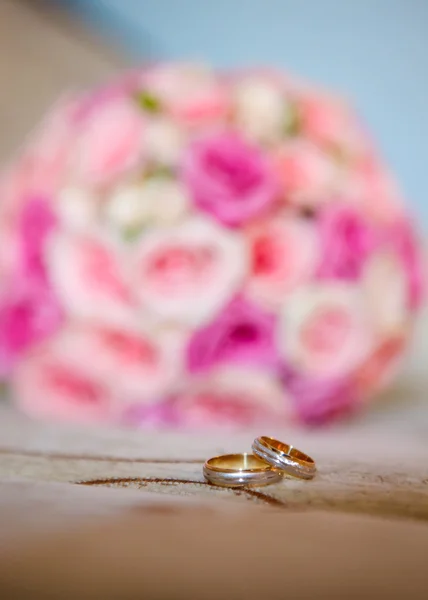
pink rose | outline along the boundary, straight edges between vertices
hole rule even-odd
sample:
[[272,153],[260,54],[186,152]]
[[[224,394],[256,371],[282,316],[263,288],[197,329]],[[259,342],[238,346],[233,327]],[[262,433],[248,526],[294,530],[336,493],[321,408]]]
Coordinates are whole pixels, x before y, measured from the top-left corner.
[[114,98],[98,106],[96,111],[90,112],[88,117],[81,125],[82,132],[75,154],[75,174],[77,178],[88,184],[99,184],[108,183],[134,167],[142,160],[145,123],[142,115],[129,99]]
[[91,374],[90,369],[95,360],[85,361],[78,357],[71,358],[62,346],[62,336],[59,335],[34,352],[27,355],[18,365],[12,379],[12,393],[19,407],[28,415],[37,418],[99,424],[111,420],[111,408],[116,402],[108,385]]
[[237,226],[266,212],[274,203],[277,191],[276,180],[263,154],[258,148],[243,140],[237,134],[225,132],[213,135],[208,138],[198,140],[191,145],[184,157],[182,168],[182,178],[189,188],[195,204],[202,210],[210,214],[223,224],[230,226]]
[[[0,277],[14,276],[19,275],[45,278],[45,273],[43,256],[45,243],[50,233],[57,225],[57,220],[47,200],[42,196],[26,194],[23,198],[19,198],[19,190],[15,189],[18,201],[15,206],[6,206],[0,205]],[[4,188],[0,187],[0,196],[2,200],[10,201],[8,195],[8,185]],[[1,195],[4,190],[5,196]]]
[[46,281],[46,271],[44,254],[47,241],[50,234],[55,230],[57,223],[56,217],[46,201],[42,198],[34,197],[32,200],[28,199],[26,204],[23,209],[18,225],[18,229],[20,241],[20,259],[22,271],[24,276],[37,279],[42,281]]
[[12,368],[16,360],[29,346],[50,336],[59,327],[61,320],[61,310],[57,299],[48,281],[43,256],[46,239],[54,228],[56,223],[53,215],[47,204],[41,199],[36,198],[26,204],[19,220],[17,234],[16,262],[14,271],[6,275],[0,301],[0,377]]
[[321,259],[318,274],[321,279],[338,279],[354,281],[360,278],[364,265],[376,245],[375,232],[373,228],[365,219],[361,213],[351,205],[338,203],[326,207],[321,213],[318,220],[322,246],[321,251]]
[[190,219],[182,224],[169,228],[153,229],[143,238],[140,245],[135,250],[135,283],[143,309],[148,311],[157,318],[186,324],[195,325],[207,322],[235,293],[242,282],[247,270],[248,261],[243,240],[226,230],[219,228],[213,223],[200,219]]
[[170,65],[156,66],[142,75],[141,83],[142,92],[148,94],[155,102],[159,103],[159,108],[168,112],[175,120],[184,125],[191,126],[209,124],[213,122],[218,122],[225,117],[229,109],[229,100],[227,91],[219,78],[205,68],[198,65],[174,64]]
[[0,377],[4,377],[14,366],[16,362],[29,347],[47,338],[54,333],[61,324],[62,318],[60,307],[54,294],[43,283],[32,279],[18,278],[14,281],[10,282],[9,289],[0,296]]
[[278,342],[285,358],[290,365],[306,374],[316,377],[334,378],[341,377],[355,369],[372,347],[372,331],[367,323],[365,306],[358,288],[337,282],[335,283],[314,285],[302,288],[293,293],[284,304],[278,335]]
[[101,381],[107,383],[124,406],[136,401],[144,405],[152,402],[173,390],[184,370],[181,358],[184,354],[182,337],[172,332],[143,330],[137,323],[135,327],[120,328],[108,326],[77,327],[71,328],[64,339],[63,344],[72,357],[77,359],[91,361],[91,357],[97,357],[91,366],[91,373]]
[[349,379],[335,378],[326,378],[322,376],[312,377],[289,368],[285,367],[282,376],[282,380],[292,402],[295,418],[306,425],[317,426],[331,422],[350,414],[357,410],[360,403],[360,399],[357,393],[357,389]]
[[252,365],[257,368],[274,368],[278,363],[278,354],[275,346],[274,335],[275,320],[273,315],[266,313],[245,299],[237,298],[230,303],[214,320],[204,328],[194,333],[189,342],[187,353],[188,368],[191,373],[211,370],[215,365],[234,363],[246,365]]
[[21,183],[30,194],[43,195],[53,200],[56,192],[66,179],[72,154],[75,148],[77,131],[74,114],[77,99],[67,97],[57,103],[47,118],[30,138],[30,143],[24,152],[21,164]]
[[181,393],[171,403],[175,422],[181,426],[195,429],[220,426],[235,428],[253,425],[286,423],[289,417],[289,408],[286,396],[278,381],[268,375],[252,370],[228,369],[211,374],[206,380],[197,383]]
[[179,336],[160,332],[154,333],[108,327],[86,326],[72,324],[64,328],[54,337],[21,360],[13,377],[12,385],[22,409],[29,414],[41,417],[55,417],[80,421],[118,421],[134,406],[154,407],[164,394],[173,392],[181,373],[181,362],[176,357],[182,355]]
[[251,249],[251,266],[250,279],[248,285],[248,293],[256,300],[271,308],[276,308],[282,303],[285,295],[309,279],[314,275],[319,256],[319,242],[313,224],[302,220],[281,218],[271,221],[263,222],[251,231],[249,236]]
[[298,139],[289,142],[281,147],[274,153],[272,161],[274,173],[281,186],[285,200],[295,205],[316,207],[330,201],[335,194],[340,180],[340,172],[337,164],[319,148],[307,140]]
[[48,251],[46,255],[49,275],[65,309],[73,316],[80,318],[91,319],[95,322],[128,322],[134,305],[130,290],[129,277],[127,270],[128,260],[121,247],[112,241],[105,238],[91,236],[83,234],[73,234],[62,231],[55,234],[50,241]]
[[425,292],[425,268],[422,256],[422,248],[418,243],[414,229],[411,223],[407,220],[403,218],[393,223],[388,230],[388,241],[390,246],[397,254],[406,273],[408,281],[408,296],[407,301],[409,309],[413,311],[418,309],[422,304]]

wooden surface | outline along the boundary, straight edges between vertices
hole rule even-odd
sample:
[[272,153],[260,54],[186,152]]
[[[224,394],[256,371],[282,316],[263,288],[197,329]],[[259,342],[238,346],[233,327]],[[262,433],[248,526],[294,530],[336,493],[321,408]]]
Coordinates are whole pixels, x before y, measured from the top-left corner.
[[[0,408],[0,596],[6,598],[135,598],[258,598],[266,593],[290,597],[371,598],[428,597],[426,562],[428,545],[428,373],[426,368],[428,320],[425,316],[417,332],[417,338],[400,381],[379,404],[354,421],[319,431],[243,431],[238,434],[203,433],[196,435],[100,429],[87,429],[32,423],[5,405]],[[6,160],[54,98],[67,88],[94,83],[113,73],[123,62],[71,22],[39,8],[41,3],[0,0],[0,160]],[[275,434],[315,456],[320,472],[313,482],[290,480],[258,490],[237,492],[216,489],[203,482],[201,467],[204,460],[217,453],[249,450],[254,435]]]

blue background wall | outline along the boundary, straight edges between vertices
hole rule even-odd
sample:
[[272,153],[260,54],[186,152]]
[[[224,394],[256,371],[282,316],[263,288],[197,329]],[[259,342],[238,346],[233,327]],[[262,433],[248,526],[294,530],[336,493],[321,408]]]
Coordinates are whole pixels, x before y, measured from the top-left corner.
[[220,66],[270,63],[284,67],[344,92],[351,97],[377,135],[381,148],[398,175],[414,209],[428,227],[428,0],[114,0],[57,0],[78,10],[85,19],[110,34],[127,48],[135,59],[156,58],[170,59],[183,58],[201,58]]

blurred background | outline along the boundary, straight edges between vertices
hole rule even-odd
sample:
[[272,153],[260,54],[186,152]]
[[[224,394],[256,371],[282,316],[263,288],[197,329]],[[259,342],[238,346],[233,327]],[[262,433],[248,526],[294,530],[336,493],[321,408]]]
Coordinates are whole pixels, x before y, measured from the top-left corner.
[[386,157],[397,173],[415,211],[428,223],[428,182],[426,175],[428,124],[425,114],[428,103],[428,2],[424,0],[363,0],[345,3],[341,0],[314,0],[303,2],[288,0],[219,0],[209,3],[196,0],[56,0],[96,30],[105,33],[136,60],[202,58],[217,66],[267,64],[281,67],[345,93],[357,107],[376,135]]

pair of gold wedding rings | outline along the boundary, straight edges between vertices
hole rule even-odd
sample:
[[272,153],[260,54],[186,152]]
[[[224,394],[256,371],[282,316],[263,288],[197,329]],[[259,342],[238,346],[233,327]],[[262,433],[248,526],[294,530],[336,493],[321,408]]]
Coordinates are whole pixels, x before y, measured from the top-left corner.
[[212,484],[223,487],[259,487],[275,483],[281,480],[286,474],[303,479],[312,479],[316,472],[316,466],[314,460],[309,456],[292,446],[267,436],[262,436],[255,439],[252,445],[253,454],[246,453],[217,456],[206,461],[203,468],[204,477]]

